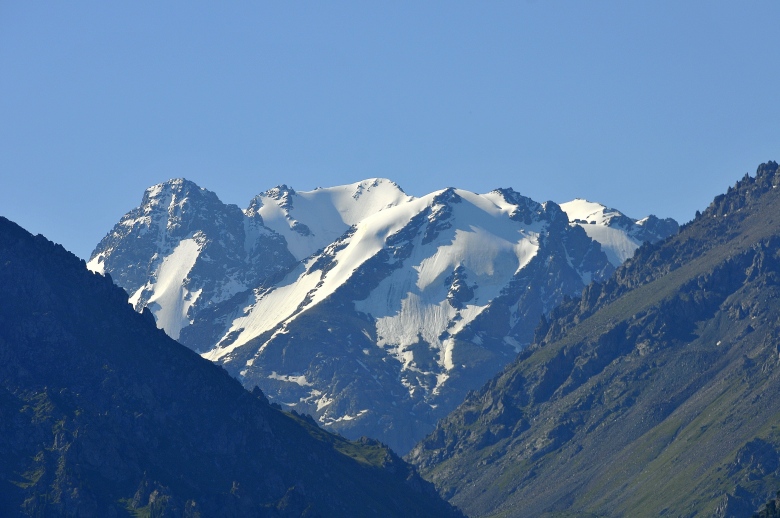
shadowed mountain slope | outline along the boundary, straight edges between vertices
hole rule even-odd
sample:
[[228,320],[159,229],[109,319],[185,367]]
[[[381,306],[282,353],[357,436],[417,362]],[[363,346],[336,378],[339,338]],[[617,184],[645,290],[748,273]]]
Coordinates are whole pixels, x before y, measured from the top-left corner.
[[259,390],[249,393],[222,369],[164,335],[148,311],[138,315],[127,303],[127,294],[107,278],[87,271],[84,262],[41,236],[34,237],[5,218],[0,218],[0,516],[459,516],[414,470],[381,444],[368,440],[353,442],[325,432],[307,419],[274,409]]
[[707,516],[749,516],[780,487],[780,192],[780,174],[776,163],[761,164],[755,177],[746,176],[674,236],[657,245],[644,245],[609,281],[587,287],[581,299],[567,301],[540,323],[533,345],[499,375],[470,397],[407,456],[444,495],[471,516]]

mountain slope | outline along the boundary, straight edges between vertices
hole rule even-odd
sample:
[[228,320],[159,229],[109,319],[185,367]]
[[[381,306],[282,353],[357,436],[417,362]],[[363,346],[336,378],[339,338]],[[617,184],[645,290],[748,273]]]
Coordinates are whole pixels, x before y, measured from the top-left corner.
[[[275,286],[256,294],[243,317],[235,320],[217,348],[203,355],[239,372],[245,382],[262,385],[272,398],[316,416],[321,422],[351,436],[369,435],[378,437],[404,452],[470,389],[485,381],[516,354],[518,345],[529,340],[529,320],[534,322],[565,295],[580,291],[584,278],[602,278],[612,270],[603,253],[577,228],[570,227],[564,214],[552,203],[548,208],[508,191],[481,196],[452,188],[385,210],[363,220],[339,240],[306,261]],[[530,271],[554,264],[555,275],[537,279]],[[500,296],[507,301],[493,312],[487,311]],[[505,312],[501,321],[493,315],[496,310]],[[554,247],[565,249],[553,255]]]
[[[253,274],[256,284],[250,289],[247,275],[231,298],[213,299],[197,287],[223,284],[219,262],[207,262],[201,249],[223,241],[216,227],[201,231],[197,219],[186,224],[173,222],[190,233],[179,235],[176,248],[148,247],[140,253],[125,253],[146,236],[141,227],[124,232],[139,213],[163,222],[175,211],[167,197],[154,205],[149,201],[174,188],[165,183],[150,189],[141,207],[126,216],[94,253],[89,267],[104,264],[120,283],[142,263],[151,265],[146,282],[131,299],[139,310],[147,303],[166,332],[166,315],[173,312],[183,320],[179,341],[222,365],[249,387],[257,385],[274,401],[314,416],[320,423],[353,438],[365,435],[376,437],[404,453],[465,396],[496,373],[531,340],[537,320],[566,296],[577,295],[589,281],[605,279],[615,269],[599,244],[552,202],[540,204],[507,188],[480,195],[451,188],[419,198],[410,197],[389,180],[373,179],[349,185],[299,193],[284,185],[255,197],[243,216],[264,230],[257,242],[269,249],[283,242],[294,259]],[[214,204],[191,212],[218,214]],[[168,292],[187,294],[166,299]],[[194,198],[188,205],[204,205]],[[629,232],[616,226],[614,233]]]
[[221,368],[205,360],[156,329],[151,313],[136,314],[127,303],[127,294],[108,279],[88,271],[81,260],[40,236],[34,237],[7,220],[0,218],[0,514],[43,516],[458,516],[411,468],[386,448],[373,441],[351,442],[323,431],[306,419],[276,410],[258,389],[250,394]]
[[773,162],[760,166],[755,177],[746,176],[675,236],[656,246],[644,245],[607,283],[590,285],[581,298],[561,304],[538,329],[535,343],[501,374],[473,394],[407,457],[451,500],[471,516],[564,515],[579,514],[619,516],[700,515],[747,516],[780,487],[780,341],[780,220],[776,216],[780,202],[778,166]]

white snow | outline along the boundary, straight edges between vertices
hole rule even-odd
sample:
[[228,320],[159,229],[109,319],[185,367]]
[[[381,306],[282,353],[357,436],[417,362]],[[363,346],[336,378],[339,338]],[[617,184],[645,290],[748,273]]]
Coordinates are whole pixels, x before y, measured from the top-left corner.
[[[202,355],[213,361],[223,357],[250,340],[286,322],[298,312],[308,295],[313,298],[305,305],[309,307],[319,302],[331,294],[350,277],[356,268],[378,252],[383,247],[385,238],[391,233],[400,229],[417,210],[424,208],[424,203],[418,199],[408,203],[390,208],[367,219],[363,224],[359,225],[355,233],[348,241],[348,245],[336,254],[336,266],[323,278],[319,270],[307,273],[308,267],[315,261],[314,257],[300,265],[271,290],[258,294],[254,304],[246,308],[246,315],[235,320],[216,348]],[[240,330],[239,335],[229,343],[223,342],[229,334]]]
[[[386,348],[408,369],[416,369],[414,354],[410,348],[421,339],[432,345],[437,352],[439,368],[435,373],[440,383],[448,379],[440,373],[455,367],[452,361],[453,339],[440,340],[443,331],[455,335],[483,311],[515,274],[526,265],[537,252],[539,233],[543,231],[543,223],[522,224],[507,217],[517,208],[495,193],[482,195],[456,190],[461,202],[451,204],[450,228],[443,229],[432,243],[422,244],[424,229],[416,237],[411,256],[379,284],[365,300],[355,302],[355,309],[375,317],[380,347]],[[433,192],[422,198],[404,197],[403,204],[393,197],[381,199],[393,201],[365,217],[366,207],[361,214],[342,210],[355,200],[343,194],[358,191],[363,182],[346,188],[322,189],[304,194],[327,195],[332,207],[339,207],[340,213],[365,218],[356,223],[354,233],[343,241],[338,251],[331,245],[322,253],[332,256],[333,266],[324,276],[320,270],[307,271],[319,256],[311,257],[272,289],[257,293],[254,302],[245,309],[245,315],[234,320],[217,347],[202,356],[215,361],[224,357],[240,346],[268,331],[282,332],[301,310],[319,303],[347,282],[358,268],[385,247],[387,238],[407,226],[414,217],[430,207],[436,215],[435,198],[444,191]],[[459,266],[475,296],[460,309],[453,308],[447,300],[448,288],[444,281]],[[376,187],[373,181],[365,189]],[[300,199],[295,198],[293,204],[294,209]]]
[[269,379],[272,379],[287,382],[294,383],[300,386],[312,386],[312,384],[306,379],[305,375],[285,375],[277,374],[274,370],[271,375],[268,376]]
[[326,395],[322,395],[316,402],[317,410],[318,412],[322,410],[324,408],[332,404],[335,400],[336,399],[330,398]]
[[164,329],[166,333],[174,339],[178,339],[181,330],[189,324],[187,313],[188,309],[197,299],[200,294],[200,290],[192,293],[188,291],[185,281],[197,258],[201,248],[193,237],[181,241],[170,255],[164,258],[154,276],[157,280],[153,287],[153,295],[147,300],[147,305],[155,315],[158,328]]
[[593,222],[598,225],[606,225],[614,214],[614,212],[607,212],[607,207],[599,203],[593,202],[583,199],[578,198],[574,200],[560,204],[561,209],[566,213],[570,221],[582,220],[588,223]]
[[[151,198],[155,198],[159,196],[162,192],[165,186],[165,183],[161,183],[150,187],[147,189],[145,195]],[[181,183],[179,179],[171,180],[171,184],[177,185]]]
[[[634,254],[635,250],[641,245],[640,241],[629,235],[629,229],[609,226],[612,219],[618,216],[623,216],[620,212],[613,209],[609,209],[601,204],[582,199],[576,199],[559,205],[573,224],[577,224],[582,227],[590,238],[600,243],[608,259],[613,266],[619,266]],[[646,219],[633,223],[641,225],[645,223]]]
[[[245,316],[235,319],[226,334],[220,342],[218,346],[202,355],[209,360],[216,361],[250,340],[275,327],[291,317],[308,293],[316,287],[318,279],[313,275],[301,275],[305,270],[305,265],[300,265],[272,289],[258,294],[254,304],[245,308]],[[231,333],[240,330],[239,335],[231,342],[223,344],[225,337]]]
[[[282,202],[265,195],[258,195],[254,200],[263,204],[258,211],[267,227],[284,236],[288,244],[288,248],[296,259],[301,260],[334,241],[353,225],[380,211],[411,199],[395,183],[385,179],[370,179],[352,184],[295,193],[291,196],[292,208],[288,211],[280,206]],[[311,235],[303,235],[292,228],[295,223],[303,224],[311,231]]]
[[626,231],[616,228],[598,225],[581,225],[590,238],[600,243],[604,252],[612,265],[617,267],[634,255],[635,250],[641,246],[641,242],[629,235]]
[[106,253],[100,253],[91,259],[87,264],[87,269],[93,272],[98,274],[105,275],[105,264],[104,262]]
[[151,285],[147,283],[147,284],[138,289],[129,299],[128,301],[135,310],[138,311],[144,309],[141,307],[140,309],[138,306],[145,289],[148,289]]
[[[425,245],[416,242],[411,256],[404,265],[382,281],[366,300],[355,302],[355,309],[373,316],[376,320],[378,345],[386,348],[408,369],[413,367],[414,355],[408,348],[423,339],[439,351],[439,365],[446,370],[453,369],[452,355],[453,339],[442,340],[438,337],[446,330],[453,336],[485,309],[517,271],[524,267],[537,252],[539,224],[529,229],[507,218],[515,206],[500,206],[483,196],[458,190],[463,202],[453,205],[452,227],[441,232],[436,241]],[[464,269],[467,284],[474,290],[474,299],[461,310],[454,309],[446,300],[449,287],[443,282],[458,266]],[[454,321],[456,314],[461,319]]]
[[331,425],[335,423],[354,420],[362,416],[368,412],[368,409],[362,409],[357,414],[353,415],[346,414],[337,418],[324,417],[320,420],[325,424]]

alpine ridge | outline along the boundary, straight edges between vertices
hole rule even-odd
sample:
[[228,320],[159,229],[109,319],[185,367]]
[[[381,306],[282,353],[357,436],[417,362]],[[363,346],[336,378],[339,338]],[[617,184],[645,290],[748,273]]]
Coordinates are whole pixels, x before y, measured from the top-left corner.
[[780,217],[780,173],[776,162],[759,165],[755,176],[746,175],[674,236],[655,245],[645,244],[604,283],[589,285],[578,298],[567,299],[540,322],[533,342],[504,371],[473,393],[407,456],[444,495],[470,516],[701,516],[748,517],[780,489],[780,344]]
[[[356,183],[301,193],[284,184],[254,197],[245,211],[221,203],[214,194],[185,180],[173,180],[147,189],[140,207],[128,213],[100,243],[88,263],[92,270],[108,273],[128,292],[136,311],[148,306],[165,332],[237,376],[248,387],[258,385],[272,401],[314,416],[322,425],[350,437],[374,436],[402,453],[407,451],[472,390],[488,380],[531,341],[537,320],[568,296],[577,296],[588,283],[607,279],[618,264],[645,240],[656,241],[676,232],[676,222],[654,218],[636,221],[603,206],[588,204],[589,209],[607,214],[583,225],[553,202],[538,203],[508,188],[481,195],[449,187],[419,198],[408,196],[397,184],[385,179],[371,179]],[[568,210],[587,219],[577,201]]]

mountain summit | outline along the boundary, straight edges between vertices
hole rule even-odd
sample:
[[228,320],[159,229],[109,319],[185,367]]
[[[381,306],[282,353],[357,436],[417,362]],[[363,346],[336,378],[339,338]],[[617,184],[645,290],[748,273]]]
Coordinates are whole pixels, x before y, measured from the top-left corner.
[[[245,211],[220,203],[216,195],[180,179],[148,188],[141,205],[126,215],[96,248],[88,267],[109,274],[129,292],[136,311],[148,306],[165,332],[230,371],[247,386],[257,385],[274,401],[316,417],[320,423],[350,437],[365,435],[378,438],[404,453],[467,394],[496,373],[532,340],[535,323],[565,297],[578,295],[586,284],[608,278],[615,268],[609,255],[618,241],[622,255],[639,245],[641,224],[622,215],[623,227],[610,218],[591,225],[608,229],[594,238],[554,202],[538,203],[508,188],[480,195],[450,187],[415,199],[390,180],[374,179],[301,193],[284,184],[254,197]],[[640,237],[654,241],[677,231],[672,222]]]
[[384,209],[398,205],[410,199],[396,183],[386,179],[375,178],[352,184],[326,188],[319,188],[313,191],[300,193],[285,185],[278,186],[253,198],[246,212],[247,216],[260,215],[266,226],[284,238],[288,248],[296,260],[302,260],[335,241],[352,226],[369,216]]
[[618,267],[625,261],[633,256],[635,250],[645,242],[657,242],[660,236],[669,236],[675,234],[678,229],[678,224],[673,220],[669,218],[662,220],[653,215],[648,216],[640,220],[635,220],[626,216],[619,211],[612,209],[600,204],[581,199],[577,199],[561,204],[561,208],[566,212],[571,222],[581,226],[592,239],[599,242],[613,266]]

